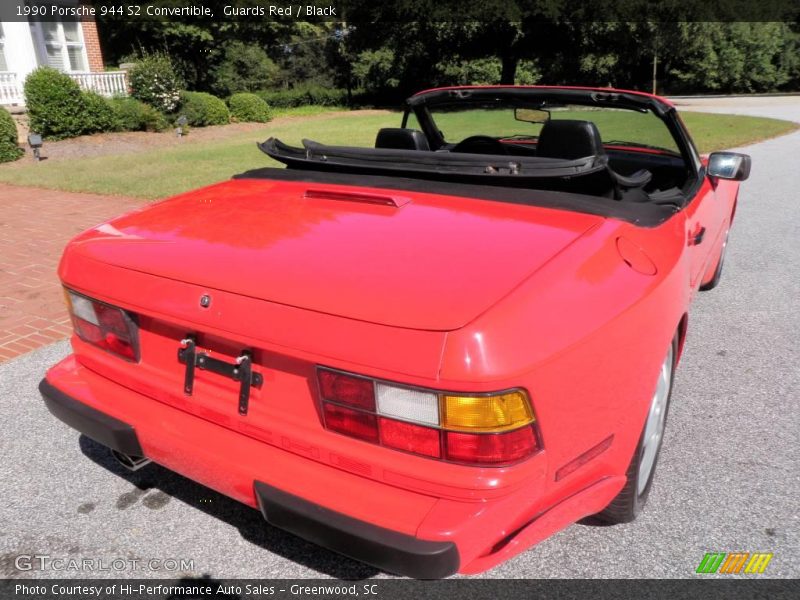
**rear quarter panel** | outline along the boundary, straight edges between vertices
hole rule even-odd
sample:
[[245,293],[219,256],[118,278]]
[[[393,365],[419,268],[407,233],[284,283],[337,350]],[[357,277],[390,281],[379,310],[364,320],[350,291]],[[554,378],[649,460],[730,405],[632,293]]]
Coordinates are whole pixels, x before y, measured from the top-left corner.
[[[545,497],[555,499],[578,490],[601,477],[624,474],[639,436],[659,368],[689,304],[688,265],[684,234],[685,215],[678,213],[658,227],[649,229],[609,220],[565,250],[513,292],[465,328],[447,335],[439,379],[444,387],[466,380],[480,382],[487,388],[524,387],[530,392],[543,441],[547,466]],[[554,478],[557,470],[613,433],[614,442],[608,451],[556,484]],[[643,274],[630,267],[617,250],[617,239],[624,238],[642,250],[656,266],[655,274]]]

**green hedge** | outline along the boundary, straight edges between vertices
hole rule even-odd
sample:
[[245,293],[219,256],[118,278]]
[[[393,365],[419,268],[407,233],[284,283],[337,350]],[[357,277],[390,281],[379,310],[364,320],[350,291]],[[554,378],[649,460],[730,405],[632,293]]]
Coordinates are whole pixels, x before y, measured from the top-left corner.
[[0,106],[0,163],[4,162],[8,162],[16,160],[23,154],[23,150],[17,145],[18,138],[16,126],[9,112]]
[[113,98],[108,101],[114,111],[118,129],[125,131],[163,131],[169,127],[169,123],[166,117],[153,107],[133,98],[125,97],[127,98]]
[[85,129],[85,133],[93,133],[117,131],[122,129],[118,118],[116,112],[107,99],[93,92],[82,92],[82,98],[85,108],[84,121]]
[[231,96],[228,101],[231,115],[234,120],[241,122],[252,122],[265,123],[271,120],[272,116],[269,105],[261,98],[257,95],[252,93],[238,93]]
[[200,92],[183,92],[181,95],[181,103],[178,112],[178,116],[183,115],[187,117],[189,125],[199,127],[226,124],[230,122],[230,113],[224,101],[208,93]]
[[326,88],[318,86],[292,88],[288,90],[265,90],[257,92],[258,96],[265,100],[270,107],[287,108],[310,105],[327,106],[342,106],[347,104],[347,90],[332,88]]
[[52,140],[64,139],[93,133],[145,129],[141,123],[146,120],[166,123],[164,117],[151,108],[140,103],[142,113],[135,123],[131,123],[130,111],[122,110],[121,103],[137,102],[131,99],[107,99],[95,93],[82,91],[77,84],[67,76],[53,69],[42,67],[30,74],[25,82],[24,90],[30,122],[30,129]]
[[25,100],[30,122],[30,129],[49,139],[60,139],[78,136],[92,131],[89,109],[91,102],[87,100],[77,84],[66,75],[47,67],[42,67],[29,74],[24,85]]

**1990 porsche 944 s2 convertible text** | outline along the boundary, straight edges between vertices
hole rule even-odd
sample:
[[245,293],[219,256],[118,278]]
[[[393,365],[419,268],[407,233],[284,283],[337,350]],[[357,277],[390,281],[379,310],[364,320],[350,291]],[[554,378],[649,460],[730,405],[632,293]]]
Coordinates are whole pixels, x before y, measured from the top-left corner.
[[718,284],[740,182],[751,170],[747,155],[717,152],[702,160],[673,106],[662,98],[630,91],[555,87],[458,87],[425,91],[409,98],[401,127],[379,130],[375,148],[331,146],[305,140],[301,149],[270,138],[260,148],[289,168],[264,168],[133,212],[85,232],[68,244],[59,269],[74,322],[73,354],[49,370],[40,388],[50,411],[66,423],[108,447],[131,469],[151,460],[262,511],[268,523],[390,572],[423,578],[484,571],[589,514],[611,523],[634,520],[648,497],[661,444],[673,378],[687,331],[689,305],[696,292]]

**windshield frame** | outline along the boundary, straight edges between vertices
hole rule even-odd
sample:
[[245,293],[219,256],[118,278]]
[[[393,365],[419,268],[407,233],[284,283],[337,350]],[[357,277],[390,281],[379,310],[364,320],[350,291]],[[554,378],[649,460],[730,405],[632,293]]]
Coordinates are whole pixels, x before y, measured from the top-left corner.
[[664,123],[672,137],[687,170],[687,175],[697,183],[702,180],[702,164],[698,152],[678,116],[675,108],[668,102],[658,97],[643,93],[587,88],[520,86],[496,86],[476,87],[467,86],[454,88],[442,88],[421,92],[407,99],[401,127],[407,128],[409,116],[413,113],[434,151],[448,146],[437,126],[429,108],[445,104],[482,104],[496,100],[530,106],[552,103],[594,107],[622,108],[640,112],[651,112]]
[[[511,102],[504,99],[491,102],[450,103],[426,106],[427,116],[432,122],[445,148],[456,145],[464,139],[475,136],[488,136],[504,143],[526,143],[538,140],[543,123],[520,123],[514,116],[514,111],[520,108],[530,108],[548,111],[552,121],[577,119],[594,122],[603,138],[603,145],[610,149],[639,149],[673,156],[681,157],[676,141],[661,119],[648,109],[631,110],[627,108],[591,107],[573,104],[530,104],[526,102]],[[637,135],[618,137],[630,125],[637,131]],[[474,118],[466,118],[466,123],[459,123],[458,114],[468,115],[474,111]],[[485,117],[492,120],[491,125],[484,122]],[[532,129],[528,134],[523,130]],[[452,118],[456,119],[455,123],[450,122]],[[452,127],[458,132],[455,136]]]

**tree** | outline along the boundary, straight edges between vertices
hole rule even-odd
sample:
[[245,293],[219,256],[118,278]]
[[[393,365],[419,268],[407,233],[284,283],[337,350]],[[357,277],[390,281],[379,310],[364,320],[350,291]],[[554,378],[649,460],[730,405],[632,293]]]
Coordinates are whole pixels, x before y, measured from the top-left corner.
[[222,59],[219,65],[212,70],[212,88],[218,95],[227,96],[239,92],[252,92],[268,88],[273,84],[279,73],[279,69],[262,48],[255,44],[248,44],[238,41],[233,41],[226,46]]
[[294,25],[287,40],[276,48],[276,61],[281,68],[280,87],[289,88],[304,85],[330,87],[333,83],[334,76],[333,69],[329,62],[328,43],[335,34],[335,25],[329,22],[311,23],[297,21]]
[[797,77],[798,64],[798,38],[787,23],[759,23],[737,22],[733,23],[681,23],[683,53],[680,61],[670,71],[680,89],[697,91],[738,92],[765,92],[780,89]]
[[352,75],[356,80],[358,87],[366,89],[387,89],[396,88],[399,82],[395,75],[394,63],[395,59],[395,52],[386,46],[375,50],[365,50],[358,55],[352,66]]
[[[787,9],[786,23],[721,23],[720,4],[703,0],[623,0],[600,3],[583,3],[572,0],[539,0],[527,3],[514,0],[483,0],[471,3],[459,2],[456,12],[448,0],[399,0],[390,3],[371,0],[343,0],[338,5],[340,22],[260,19],[162,21],[158,19],[127,20],[113,17],[98,22],[109,61],[117,61],[134,52],[167,50],[191,89],[212,89],[230,44],[237,42],[261,48],[280,69],[278,77],[257,77],[275,87],[294,87],[305,84],[354,88],[357,84],[393,100],[428,86],[471,80],[510,84],[519,81],[555,84],[609,85],[651,91],[655,77],[661,91],[737,91],[787,89],[800,87],[800,57],[796,14]],[[757,10],[749,4],[772,5],[782,0],[765,0],[748,4],[741,0],[738,10]],[[252,6],[256,0],[225,0],[224,5]],[[223,1],[207,0],[220,13]]]
[[[189,89],[210,90],[213,82],[212,71],[222,63],[226,47],[234,41],[257,45],[275,54],[279,52],[281,45],[289,41],[299,25],[294,21],[243,18],[226,20],[140,18],[134,19],[115,13],[111,13],[96,23],[108,64],[118,64],[147,53],[162,52],[168,53]],[[249,0],[229,0],[223,1],[208,0],[205,4],[214,7],[217,15],[221,14],[223,4],[237,7],[253,5]],[[160,4],[186,5],[180,0],[161,0]],[[95,5],[110,4],[120,4],[115,0],[95,0]]]

